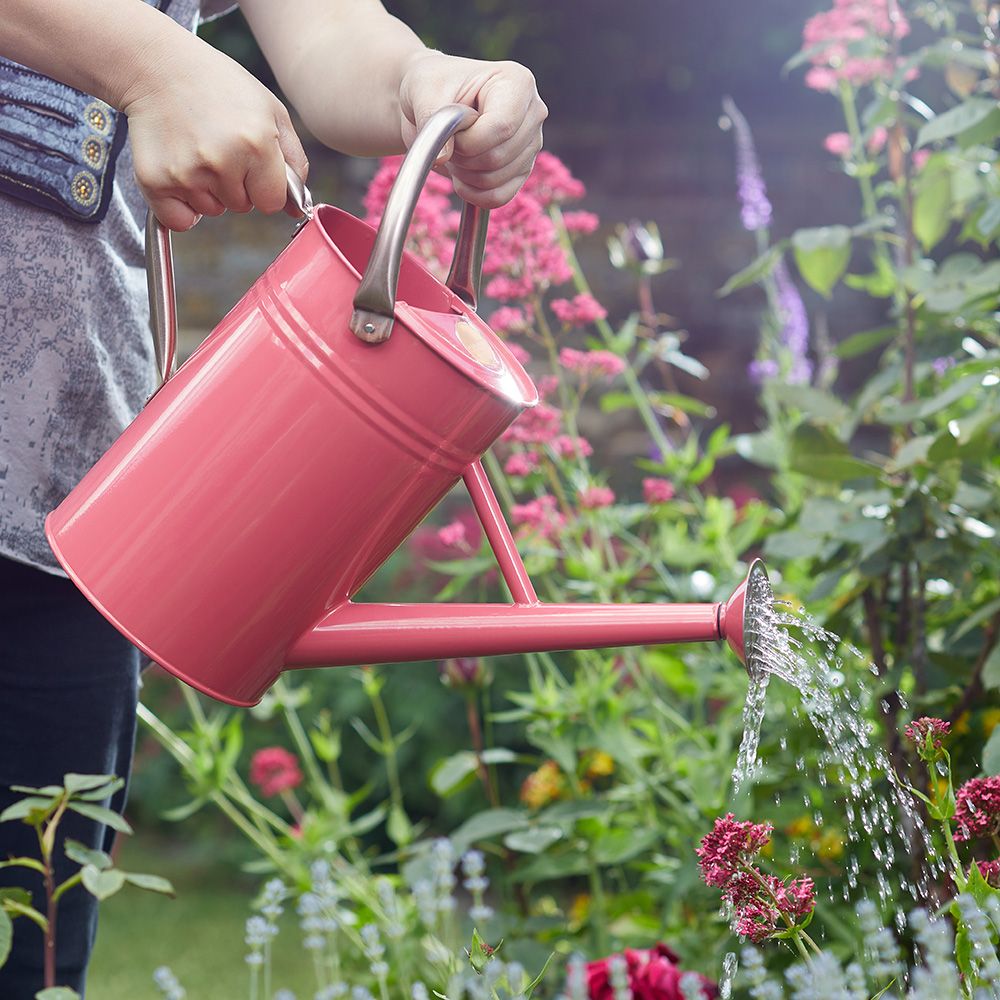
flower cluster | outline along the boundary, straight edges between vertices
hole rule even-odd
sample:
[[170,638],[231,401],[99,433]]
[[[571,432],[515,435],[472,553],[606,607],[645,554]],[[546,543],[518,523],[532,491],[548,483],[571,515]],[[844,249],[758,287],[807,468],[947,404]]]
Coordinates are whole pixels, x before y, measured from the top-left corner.
[[303,777],[296,757],[283,747],[273,746],[256,751],[251,758],[250,777],[251,782],[258,787],[262,795],[270,797],[294,788],[301,784]]
[[[710,1000],[718,995],[716,984],[702,975],[684,972],[679,968],[680,957],[665,944],[661,943],[650,949],[625,949],[623,953],[588,963],[585,967],[587,994],[591,1000],[617,1000],[621,995],[630,996],[637,1000],[683,1000],[687,994],[682,989],[682,978],[693,977],[702,996]],[[622,981],[630,992],[621,989]]]
[[877,79],[892,79],[896,66],[889,53],[888,41],[905,37],[911,28],[894,0],[834,0],[833,9],[815,14],[806,22],[803,33],[804,49],[812,65],[806,76],[806,86],[823,91],[836,91],[841,79],[855,86],[870,83]]
[[554,496],[546,494],[526,503],[513,505],[511,512],[511,521],[522,529],[522,533],[533,533],[542,538],[551,538],[557,535],[566,523],[566,516],[558,510],[558,501]]
[[712,831],[703,838],[697,852],[703,879],[707,885],[721,889],[724,898],[732,905],[734,912],[733,928],[737,933],[756,942],[763,941],[776,931],[780,920],[791,926],[810,915],[814,906],[814,888],[812,879],[806,877],[785,881],[763,873],[752,863],[763,847],[770,842],[771,825],[738,820],[730,813],[722,818],[717,818]]
[[597,350],[585,352],[570,348],[563,348],[559,354],[559,363],[567,370],[585,378],[598,377],[602,376],[612,378],[622,373],[626,366],[625,360],[612,352],[604,350]]
[[922,760],[932,763],[940,758],[943,747],[942,739],[950,733],[950,723],[937,718],[929,717],[921,717],[908,724],[903,732],[905,736],[913,745]]
[[608,312],[589,294],[579,294],[570,299],[555,299],[549,304],[553,313],[566,327],[581,327],[586,326],[606,317]]
[[1000,833],[1000,775],[971,779],[960,788],[956,795],[956,810],[954,815],[955,841],[965,841],[978,837],[989,837]]

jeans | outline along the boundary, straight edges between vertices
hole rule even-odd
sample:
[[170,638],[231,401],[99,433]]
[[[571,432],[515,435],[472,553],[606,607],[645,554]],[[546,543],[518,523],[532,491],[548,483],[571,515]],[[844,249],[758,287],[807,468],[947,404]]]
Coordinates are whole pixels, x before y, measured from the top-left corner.
[[[139,671],[139,652],[96,611],[70,581],[0,557],[0,812],[22,796],[9,786],[62,784],[66,772],[128,776],[133,752]],[[56,985],[72,987],[83,996],[85,975],[97,928],[97,900],[79,884],[59,899],[56,927]],[[31,1000],[43,986],[43,935],[39,928],[25,917],[16,917],[11,956],[0,969],[0,999]],[[115,831],[69,811],[60,823],[55,851],[56,885],[80,868],[65,857],[62,843],[67,837],[110,852]],[[40,857],[35,830],[18,820],[0,824],[0,859],[13,855]],[[0,868],[0,886],[22,886],[32,891],[34,907],[45,914],[46,904],[41,876],[22,868]],[[120,812],[126,799],[124,787],[106,804]]]

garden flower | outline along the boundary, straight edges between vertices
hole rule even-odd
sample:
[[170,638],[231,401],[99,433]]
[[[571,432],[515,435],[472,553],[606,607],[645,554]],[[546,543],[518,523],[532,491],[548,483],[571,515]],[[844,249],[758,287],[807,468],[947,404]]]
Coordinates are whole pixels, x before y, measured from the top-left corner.
[[[589,1000],[616,1000],[615,982],[624,972],[634,1000],[685,1000],[680,984],[682,976],[689,975],[679,968],[679,956],[665,944],[660,943],[650,949],[625,949],[623,953],[588,963],[585,967]],[[718,995],[716,984],[702,975],[698,977],[703,993],[711,1000]]]
[[557,501],[555,497],[545,494],[525,504],[514,504],[511,511],[511,519],[514,524],[536,532],[543,538],[553,537],[566,523],[566,518],[557,508]]
[[587,439],[578,436],[560,435],[551,440],[550,444],[558,457],[564,458],[587,457],[593,454],[593,448]]
[[500,439],[528,444],[541,444],[550,442],[558,436],[562,426],[560,411],[548,404],[540,402],[535,406],[524,411],[502,435]]
[[466,525],[460,521],[452,521],[452,522],[438,530],[438,538],[442,544],[448,547],[468,547]]
[[938,718],[922,717],[908,724],[904,731],[905,738],[912,743],[921,759],[931,764],[941,757],[942,739],[949,734],[950,724]]
[[660,478],[648,477],[642,480],[644,502],[653,505],[666,503],[674,497],[675,489],[672,483],[668,480]]
[[712,831],[703,838],[697,852],[703,879],[709,886],[724,888],[732,877],[749,863],[770,839],[772,828],[770,824],[757,824],[750,821],[736,821],[733,813],[729,813],[723,818],[716,818]]
[[444,685],[460,691],[469,691],[481,689],[488,685],[492,679],[492,674],[484,659],[477,657],[458,657],[443,661],[439,668],[439,676]]
[[608,312],[589,294],[582,293],[577,295],[572,299],[555,299],[549,304],[554,315],[568,327],[579,327],[588,325],[606,317]]
[[975,862],[984,880],[994,887],[1000,887],[1000,859],[989,861],[977,861]]
[[605,376],[611,378],[623,372],[626,366],[625,360],[610,351],[600,350],[584,352],[569,348],[563,348],[559,354],[559,363],[568,370],[582,376]]
[[773,216],[772,206],[768,198],[765,184],[748,122],[730,98],[723,100],[723,108],[732,125],[735,137],[738,197],[741,208],[741,218],[744,228],[750,232],[755,232],[769,227]]
[[587,211],[570,211],[563,214],[563,224],[568,232],[586,235],[595,232],[599,225],[599,217],[594,213]]
[[981,778],[974,778],[965,783],[956,793],[956,811],[953,818],[956,828],[955,841],[963,841],[979,837],[989,837],[1000,832],[1000,775]]
[[524,477],[538,470],[539,466],[539,454],[534,451],[513,453],[505,462],[504,469],[506,475]]
[[542,206],[546,207],[555,202],[559,203],[582,198],[587,193],[584,184],[572,175],[564,163],[554,154],[544,150],[538,154],[532,171],[524,186],[525,192],[537,200]]
[[258,787],[263,795],[268,797],[278,795],[284,791],[293,789],[302,783],[303,777],[296,757],[281,746],[273,746],[256,751],[252,756],[250,770],[250,781]]
[[823,144],[825,149],[833,155],[844,158],[848,157],[851,153],[853,144],[849,135],[845,132],[835,132],[826,136]]
[[527,325],[527,319],[524,309],[506,306],[494,311],[490,316],[488,323],[493,331],[500,334],[506,334],[523,332]]
[[580,506],[585,509],[600,509],[612,505],[615,501],[615,494],[609,487],[601,486],[590,486],[579,492],[578,499]]
[[566,790],[565,780],[557,764],[553,761],[547,761],[525,778],[520,790],[520,801],[530,809],[538,809],[563,796]]

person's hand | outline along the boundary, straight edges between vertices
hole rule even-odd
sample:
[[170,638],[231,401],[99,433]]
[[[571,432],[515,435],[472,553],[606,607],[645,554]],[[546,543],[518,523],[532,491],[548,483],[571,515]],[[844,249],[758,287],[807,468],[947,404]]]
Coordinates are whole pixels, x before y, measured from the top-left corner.
[[484,208],[494,208],[506,203],[515,195],[528,176],[542,143],[542,124],[549,112],[538,94],[533,76],[525,67],[513,62],[489,62],[450,56],[426,50],[411,58],[400,83],[401,134],[407,148],[428,118],[442,106],[453,103],[466,104],[480,113],[471,126],[457,133],[438,158],[452,178],[456,192],[462,199]]
[[126,96],[121,106],[128,118],[136,178],[147,201],[161,223],[175,232],[190,229],[202,215],[218,216],[227,210],[247,212],[254,208],[266,213],[280,212],[287,204],[286,162],[304,180],[309,164],[283,104],[263,85],[231,59],[201,41],[174,54],[168,63],[152,68]]

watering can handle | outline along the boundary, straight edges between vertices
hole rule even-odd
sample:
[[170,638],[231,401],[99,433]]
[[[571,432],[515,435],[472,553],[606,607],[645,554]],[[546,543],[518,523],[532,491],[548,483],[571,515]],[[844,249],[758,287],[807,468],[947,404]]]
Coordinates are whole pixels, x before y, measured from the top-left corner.
[[[154,349],[161,385],[167,381],[173,370],[177,345],[177,328],[176,301],[171,240],[171,231],[162,225],[150,209],[147,213],[145,232],[146,270],[150,309],[150,321],[154,344]],[[291,167],[286,164],[286,178],[289,198],[304,217],[311,218],[313,213],[312,197],[307,187]]]
[[[371,343],[382,343],[390,337],[394,321],[396,291],[405,240],[419,195],[436,158],[450,137],[470,122],[477,112],[465,105],[453,104],[440,109],[431,116],[418,134],[405,157],[387,201],[369,261],[353,301],[354,309],[350,323],[351,330],[362,340]],[[461,220],[447,286],[472,309],[476,309],[489,212],[464,202]]]

